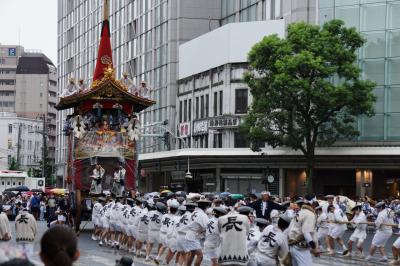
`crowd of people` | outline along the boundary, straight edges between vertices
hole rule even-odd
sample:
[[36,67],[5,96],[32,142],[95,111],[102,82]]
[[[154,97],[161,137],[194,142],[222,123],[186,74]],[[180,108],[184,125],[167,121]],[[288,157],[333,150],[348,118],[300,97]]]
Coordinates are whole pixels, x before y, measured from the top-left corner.
[[49,224],[61,221],[73,225],[73,217],[76,207],[74,195],[73,193],[68,193],[61,195],[38,193],[29,194],[19,193],[16,195],[4,195],[0,196],[0,206],[2,206],[2,210],[7,216],[9,220],[14,221],[19,214],[24,210],[28,211],[33,216],[36,221],[44,221]]
[[[399,200],[372,202],[368,197],[353,201],[345,197],[337,197],[330,195],[318,199],[314,196],[292,199],[273,200],[265,190],[258,199],[255,194],[243,199],[235,199],[228,195],[220,196],[196,194],[172,193],[162,197],[157,194],[143,197],[99,197],[93,208],[92,219],[96,229],[91,238],[101,246],[123,249],[137,257],[143,257],[148,262],[153,261],[158,265],[201,265],[205,255],[213,265],[313,265],[312,256],[319,257],[322,251],[330,255],[357,256],[373,262],[376,248],[382,253],[378,261],[389,262],[384,249],[394,227],[398,227],[397,218],[399,214],[400,204]],[[400,265],[400,238],[393,245],[393,259],[389,265]],[[363,244],[367,235],[367,227],[375,228],[369,251],[363,251]],[[347,244],[343,240],[343,235],[350,226],[354,230]],[[335,250],[335,241],[342,250],[339,254]],[[358,252],[352,252],[354,243]]]
[[[391,265],[400,265],[400,238],[393,243],[392,250],[393,259],[389,262],[385,250],[388,239],[397,232],[400,214],[400,201],[396,199],[375,202],[366,197],[354,201],[342,196],[327,195],[323,197],[308,195],[304,197],[276,199],[272,198],[269,192],[263,191],[259,197],[251,194],[246,197],[238,198],[228,193],[215,194],[203,194],[179,192],[175,193],[149,193],[145,195],[100,195],[92,208],[92,220],[95,227],[91,238],[100,246],[125,250],[132,256],[144,258],[146,262],[161,265],[201,265],[205,257],[214,265],[247,265],[251,266],[272,265],[313,265],[312,256],[319,257],[322,251],[329,255],[363,258],[371,262],[387,262]],[[32,243],[37,234],[36,220],[54,214],[59,217],[62,209],[70,208],[68,196],[43,196],[35,194],[29,197],[20,195],[10,198],[2,198],[2,204],[15,203],[15,239],[27,255],[32,253]],[[0,241],[8,241],[13,238],[7,216],[0,205]],[[368,250],[364,249],[367,232],[373,232],[373,237]],[[66,222],[56,218],[48,224],[50,228]],[[80,255],[75,252],[68,252],[71,265]],[[346,244],[343,239],[345,231],[351,229],[351,236]],[[373,257],[377,249],[381,253],[379,258]],[[46,211],[41,215],[42,202]]]
[[[43,234],[40,241],[40,250],[39,257],[45,266],[72,266],[74,262],[78,260],[80,253],[78,249],[78,241],[75,233],[69,228],[63,225],[54,225]],[[16,248],[11,245],[8,245],[0,243],[0,266],[34,266],[31,259],[27,254],[27,251],[23,248]],[[31,214],[25,212],[26,217],[27,223],[22,222],[15,225],[16,227],[17,233],[23,231],[31,231],[30,228],[35,220]],[[20,246],[20,242],[29,242],[26,240],[17,241]],[[35,234],[31,236],[35,239]],[[24,229],[19,229],[21,227]]]

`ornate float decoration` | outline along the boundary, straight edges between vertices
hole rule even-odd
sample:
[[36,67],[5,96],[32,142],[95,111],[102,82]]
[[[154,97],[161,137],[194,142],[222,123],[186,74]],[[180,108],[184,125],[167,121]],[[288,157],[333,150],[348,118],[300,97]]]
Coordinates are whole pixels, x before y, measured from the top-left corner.
[[[70,191],[75,191],[78,203],[84,198],[89,196],[94,197],[101,195],[105,190],[112,191],[115,195],[131,193],[134,197],[135,190],[137,157],[136,152],[140,125],[137,114],[156,103],[148,97],[149,88],[145,88],[147,92],[142,94],[127,77],[126,72],[121,80],[116,79],[113,66],[108,15],[108,0],[104,0],[104,19],[102,24],[101,37],[92,85],[85,89],[84,80],[80,79],[80,86],[75,85],[74,79],[70,77],[70,83],[61,95],[59,102],[55,108],[59,110],[72,110],[70,115],[66,117],[64,131],[68,138],[68,144],[67,181]],[[82,205],[78,204],[78,208],[77,226],[79,226]]]

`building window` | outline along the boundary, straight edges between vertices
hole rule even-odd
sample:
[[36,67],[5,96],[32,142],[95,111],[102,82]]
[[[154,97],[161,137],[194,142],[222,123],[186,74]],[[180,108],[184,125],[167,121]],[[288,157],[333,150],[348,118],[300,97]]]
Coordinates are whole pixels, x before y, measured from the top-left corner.
[[15,186],[15,182],[13,182],[13,186]]
[[184,122],[187,122],[187,100],[184,100]]
[[236,90],[235,101],[235,113],[238,114],[242,114],[247,112],[248,102],[248,90],[246,89],[238,89]]
[[189,98],[188,111],[188,118],[190,122],[192,118],[191,115],[192,101],[191,99],[190,99]]
[[215,133],[214,136],[213,147],[216,148],[222,148],[222,133]]
[[8,126],[8,130],[9,134],[12,134],[12,126],[13,128],[12,124],[9,124]]
[[213,114],[214,116],[218,116],[218,92],[214,92],[214,97],[213,102],[214,100],[213,111],[214,109]]
[[7,181],[7,185],[9,186],[10,185],[10,181]]
[[238,132],[235,132],[234,135],[234,147],[237,148],[246,148],[250,146],[248,146],[248,142],[247,140],[243,135]]
[[22,185],[22,182],[18,182],[18,185]]
[[196,97],[196,110],[195,115],[197,120],[199,117],[199,97]]
[[201,105],[200,109],[201,113],[201,118],[204,118],[204,96],[201,96]]
[[182,123],[182,112],[183,106],[182,101],[180,101],[179,108],[179,122]]
[[222,115],[223,113],[223,91],[220,91],[219,94],[219,98],[220,96],[219,101],[219,114]]
[[206,98],[205,114],[205,117],[209,117],[209,96],[207,93]]
[[282,6],[281,1],[283,0],[272,0],[271,3],[271,19],[278,19],[282,17]]

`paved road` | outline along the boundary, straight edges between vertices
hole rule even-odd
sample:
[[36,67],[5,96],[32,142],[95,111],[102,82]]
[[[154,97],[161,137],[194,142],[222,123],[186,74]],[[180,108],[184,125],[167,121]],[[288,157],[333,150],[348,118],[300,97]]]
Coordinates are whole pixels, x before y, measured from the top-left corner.
[[[115,265],[116,260],[127,254],[126,252],[113,249],[106,247],[99,247],[96,242],[91,240],[89,230],[81,233],[79,240],[79,247],[81,254],[79,261],[74,265],[81,266],[110,266]],[[364,260],[356,257],[350,258],[338,255],[332,256],[322,255],[321,257],[314,260],[314,265],[319,266],[331,265],[340,266],[350,266],[361,265],[365,266],[380,265],[387,265],[387,263],[379,263],[378,260],[379,256],[376,252],[376,261],[368,263]],[[41,236],[47,228],[45,222],[39,222],[39,234],[35,243],[35,254],[33,257],[33,261],[36,265],[40,266],[44,265],[40,261],[38,254],[40,247],[40,238]],[[135,266],[139,266],[152,265],[150,264],[144,263],[143,259],[135,259]],[[369,234],[367,239],[365,242],[365,249],[369,247],[372,238],[372,234]],[[386,247],[389,253],[391,245],[397,237],[393,236],[388,243]],[[347,232],[345,235],[345,241],[349,238],[351,232]],[[209,265],[209,261],[205,261],[203,265]],[[92,224],[88,224],[88,229],[92,228]],[[12,228],[14,228],[14,224],[12,224]],[[391,256],[390,252],[389,254],[389,258]]]
[[[79,238],[79,247],[81,255],[79,261],[73,265],[80,266],[110,266],[115,265],[115,261],[125,255],[127,253],[113,249],[103,247],[99,247],[96,242],[91,240],[90,233],[86,231],[87,232],[82,232]],[[40,248],[40,239],[43,234],[47,228],[47,224],[44,222],[39,222],[38,227],[39,231],[38,236],[35,242],[33,261],[37,266],[43,266],[38,255]],[[134,266],[144,266],[145,264],[136,261]],[[14,231],[14,224],[11,225]]]

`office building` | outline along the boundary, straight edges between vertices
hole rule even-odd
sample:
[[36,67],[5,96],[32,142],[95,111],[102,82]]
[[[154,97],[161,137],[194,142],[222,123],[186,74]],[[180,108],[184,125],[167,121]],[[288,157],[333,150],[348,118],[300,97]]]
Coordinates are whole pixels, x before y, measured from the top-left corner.
[[[182,137],[189,132],[184,143],[171,136],[169,145],[165,145],[162,138],[142,137],[139,158],[142,169],[138,187],[147,190],[157,189],[172,182],[171,176],[175,174],[179,180],[188,155],[171,156],[171,152],[182,153],[184,147],[197,148],[204,147],[209,153],[215,148],[219,153],[224,147],[230,155],[232,148],[246,146],[245,140],[236,132],[239,119],[252,98],[240,77],[247,67],[246,60],[231,62],[226,60],[217,66],[180,78],[178,74],[181,69],[179,51],[179,46],[201,35],[232,22],[283,20],[285,25],[296,21],[317,22],[315,0],[308,1],[298,0],[285,1],[279,0],[214,0],[200,1],[135,0],[122,3],[118,1],[111,1],[110,19],[114,66],[119,77],[124,71],[128,72],[135,83],[146,80],[153,89],[151,97],[157,101],[156,105],[140,114],[142,126],[166,121],[169,129]],[[96,58],[102,17],[101,3],[86,0],[78,2],[68,1],[59,1],[58,22],[59,92],[61,92],[71,77],[76,79],[84,78],[87,86],[90,84]],[[65,176],[66,148],[66,140],[63,134],[63,122],[68,112],[60,112],[57,119],[57,176]],[[189,187],[216,189],[223,189],[228,187],[220,182],[219,175],[215,170],[211,173],[196,174]],[[199,103],[198,114],[196,114],[196,96],[191,98],[178,91],[185,86],[182,82],[190,79],[197,84],[185,89],[189,91],[195,89],[202,93],[209,84],[218,85],[217,97],[213,97],[215,88],[210,89],[208,95],[196,93]],[[255,179],[256,184],[261,183],[261,169],[258,165],[248,175],[245,182]],[[194,120],[206,119],[210,116],[214,118],[209,128],[212,134],[201,132],[205,122],[197,121],[193,124]],[[240,110],[236,111],[233,106],[236,90],[240,99]],[[232,124],[231,129],[220,135],[220,128],[224,122]],[[172,157],[169,165],[163,166],[162,158]],[[277,184],[283,179],[275,179],[276,194],[281,189]],[[189,150],[190,154],[194,156],[201,150]],[[195,136],[190,132],[191,128],[199,129]],[[197,80],[196,75],[203,76],[202,80]],[[240,174],[232,179],[244,178]],[[241,86],[242,90],[237,90],[237,86]]]
[[[197,64],[189,64],[195,53],[202,54],[201,47],[207,47],[206,39],[224,27],[195,39],[180,46],[179,87],[177,101],[177,116],[176,121],[178,135],[185,140],[180,142],[180,149],[187,145],[191,148],[141,155],[142,173],[147,177],[141,179],[146,189],[155,189],[167,184],[174,186],[186,186],[191,190],[206,191],[215,190],[219,191],[228,190],[241,193],[258,192],[266,188],[276,195],[300,195],[305,193],[306,176],[304,170],[305,164],[301,154],[289,149],[264,147],[261,152],[256,153],[247,148],[248,144],[240,135],[237,128],[242,116],[251,101],[247,86],[243,82],[242,75],[247,69],[246,60],[231,60],[235,57],[231,55],[225,60],[219,60],[226,51],[235,52],[229,42],[225,43],[225,50],[218,50],[218,45],[214,44],[213,49],[220,52],[210,58],[205,55],[195,60]],[[353,141],[341,141],[330,148],[317,148],[317,155],[315,188],[317,193],[326,194],[342,194],[350,196],[387,196],[399,194],[399,172],[400,150],[399,145],[400,129],[398,125],[399,113],[400,40],[400,21],[396,15],[400,10],[400,1],[322,0],[305,5],[307,1],[229,1],[222,1],[221,25],[237,22],[278,19],[284,19],[286,26],[288,22],[303,21],[322,24],[326,21],[335,18],[344,20],[347,26],[356,27],[367,40],[366,44],[358,51],[358,63],[362,71],[362,76],[376,82],[377,86],[374,92],[377,99],[375,106],[375,114],[372,118],[360,117],[356,123],[361,135]],[[184,179],[185,173],[189,167],[193,179]],[[219,40],[218,44],[224,45],[224,41]],[[227,36],[233,36],[232,31]]]
[[18,117],[16,113],[0,112],[0,169],[7,170],[13,158],[18,163],[21,170],[29,170],[29,168],[35,169],[39,167],[39,163],[42,159],[42,148],[43,138],[41,133],[43,125],[42,120],[22,117]]
[[46,118],[46,127],[45,131],[48,141],[47,145],[49,158],[54,159],[55,144],[56,114],[54,107],[56,103],[57,83],[57,71],[53,63],[42,53],[37,51],[25,50],[24,47],[16,45],[0,45],[0,111],[16,113],[18,117],[22,117],[36,120]]
[[[284,176],[287,172],[276,164],[267,162],[265,157],[251,151],[248,143],[237,129],[251,102],[251,95],[247,86],[243,80],[243,74],[248,69],[247,54],[253,45],[261,40],[264,35],[275,34],[284,38],[286,26],[291,22],[302,21],[316,23],[316,6],[314,1],[244,0],[221,0],[221,27],[183,44],[179,48],[179,66],[176,120],[176,134],[182,140],[170,139],[171,151],[140,155],[140,163],[144,177],[140,178],[141,186],[147,190],[156,189],[165,185],[169,185],[176,189],[186,188],[191,191],[219,191],[228,190],[239,193],[258,192],[267,189],[276,195],[285,193]],[[185,173],[188,169],[188,163],[193,179],[184,179]],[[273,181],[264,185],[263,180],[268,176],[275,176]]]
[[[360,117],[356,123],[360,134],[355,143],[341,143],[345,145],[369,146],[377,150],[377,154],[372,157],[374,161],[364,167],[360,165],[347,170],[343,175],[347,176],[345,186],[352,187],[357,186],[357,192],[384,196],[397,195],[399,190],[398,179],[399,173],[397,161],[400,155],[400,151],[398,147],[400,143],[400,103],[400,20],[398,15],[400,11],[400,1],[384,1],[372,0],[368,1],[358,0],[345,1],[339,0],[318,0],[319,11],[318,20],[320,24],[332,19],[342,19],[347,27],[355,27],[366,39],[366,43],[358,52],[358,63],[362,71],[362,77],[375,81],[377,85],[374,91],[376,97],[375,114],[372,118]],[[388,158],[383,164],[379,163],[381,157]]]
[[[110,1],[110,9],[111,43],[113,51],[113,61],[117,77],[121,77],[123,72],[128,72],[135,84],[145,79],[152,88],[151,98],[156,99],[157,104],[140,114],[141,125],[168,120],[170,128],[175,128],[178,62],[178,48],[180,44],[218,27],[221,14],[221,2],[213,0],[187,0],[183,1],[171,0],[132,0],[130,1]],[[58,7],[58,74],[59,85],[58,90],[60,94],[71,76],[76,79],[84,78],[86,85],[90,86],[96,60],[102,17],[102,1],[83,0],[79,1],[60,1]],[[57,125],[57,152],[56,160],[58,177],[63,177],[66,172],[66,139],[63,134],[63,123],[69,111],[58,112]],[[149,138],[141,140],[141,152],[152,152],[166,149],[160,138]]]

